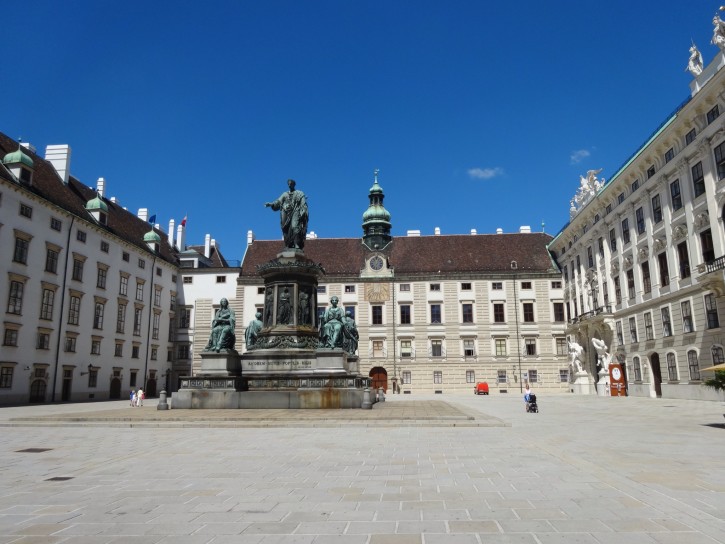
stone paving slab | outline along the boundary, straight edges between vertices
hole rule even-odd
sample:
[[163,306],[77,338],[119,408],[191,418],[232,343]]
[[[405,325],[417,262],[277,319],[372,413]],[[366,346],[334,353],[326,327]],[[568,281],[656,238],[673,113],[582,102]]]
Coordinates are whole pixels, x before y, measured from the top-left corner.
[[[439,416],[496,418],[506,426],[474,427],[420,425],[411,401],[401,396],[386,401],[385,408],[363,412],[379,417],[411,410],[409,421],[398,417],[396,426],[356,426],[352,410],[334,427],[293,426],[285,414],[282,427],[190,428],[165,425],[149,427],[114,426],[110,415],[97,426],[66,426],[65,416],[97,418],[97,413],[131,411],[126,403],[0,408],[0,423],[18,423],[2,429],[0,476],[0,543],[91,544],[246,544],[337,544],[480,543],[521,544],[709,544],[725,542],[725,428],[722,424],[723,403],[563,396],[540,399],[540,414],[526,414],[518,397],[455,397],[415,399],[418,403],[432,402]],[[155,406],[134,411],[133,418],[156,417]],[[43,427],[9,420],[44,417]],[[303,421],[317,410],[295,414]]]

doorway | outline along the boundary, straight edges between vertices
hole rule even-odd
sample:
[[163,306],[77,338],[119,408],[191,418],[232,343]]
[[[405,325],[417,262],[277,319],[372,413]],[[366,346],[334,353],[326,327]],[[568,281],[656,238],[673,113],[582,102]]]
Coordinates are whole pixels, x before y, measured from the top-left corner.
[[381,386],[387,394],[388,387],[387,371],[382,367],[375,367],[370,370],[369,376],[372,381],[371,387],[374,389],[379,389]]
[[654,385],[656,395],[658,398],[662,396],[661,384],[662,382],[660,364],[660,359],[658,353],[653,353],[650,357],[650,364],[652,371],[652,377]]
[[110,388],[110,392],[109,397],[113,400],[119,400],[121,397],[121,381],[118,377],[113,377],[111,383]]
[[66,402],[70,401],[72,389],[72,377],[73,369],[63,369],[63,375],[62,392],[61,401]]
[[30,390],[30,394],[29,403],[44,403],[45,401],[47,385],[44,379],[35,379],[31,384]]

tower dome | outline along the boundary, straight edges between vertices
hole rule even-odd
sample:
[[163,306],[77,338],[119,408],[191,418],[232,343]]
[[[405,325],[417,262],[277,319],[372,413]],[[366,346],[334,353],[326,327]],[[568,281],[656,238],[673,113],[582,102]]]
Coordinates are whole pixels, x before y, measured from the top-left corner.
[[391,232],[391,214],[383,207],[384,193],[382,188],[378,183],[378,172],[377,168],[374,173],[374,183],[369,192],[369,207],[363,214],[363,239],[366,245],[372,249],[381,249],[387,245],[391,240],[390,230]]

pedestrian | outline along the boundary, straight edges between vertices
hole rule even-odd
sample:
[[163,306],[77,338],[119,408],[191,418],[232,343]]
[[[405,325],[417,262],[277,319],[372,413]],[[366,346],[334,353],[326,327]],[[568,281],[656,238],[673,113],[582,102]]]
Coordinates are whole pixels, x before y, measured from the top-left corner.
[[137,393],[137,406],[142,407],[143,405],[143,401],[145,397],[145,393],[144,392],[140,387]]
[[529,405],[531,392],[531,388],[529,382],[525,382],[524,392],[525,410],[527,413],[529,410]]
[[133,407],[135,406],[136,396],[136,392],[135,390],[131,390],[130,397],[130,406]]

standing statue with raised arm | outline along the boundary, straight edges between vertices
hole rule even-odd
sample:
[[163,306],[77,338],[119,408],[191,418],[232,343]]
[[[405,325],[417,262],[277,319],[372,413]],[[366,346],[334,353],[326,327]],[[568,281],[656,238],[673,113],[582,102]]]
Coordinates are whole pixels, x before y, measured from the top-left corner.
[[702,56],[697,47],[694,43],[693,43],[689,50],[690,51],[690,55],[688,63],[686,70],[690,72],[693,77],[697,77],[702,73],[703,69],[703,61]]
[[600,366],[602,370],[608,373],[609,369],[609,364],[611,360],[612,356],[607,352],[608,347],[604,341],[600,339],[596,338],[592,338],[592,343],[597,351],[597,355],[598,361],[597,366]]
[[582,356],[583,350],[582,346],[575,341],[568,340],[569,351],[570,359],[569,366],[577,373],[582,373]]
[[280,211],[280,218],[281,226],[286,248],[295,249],[303,249],[307,232],[308,218],[308,209],[306,199],[304,193],[295,189],[296,182],[291,179],[288,182],[289,191],[285,192],[276,201],[264,203],[266,207],[270,207],[275,211]]

